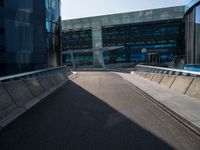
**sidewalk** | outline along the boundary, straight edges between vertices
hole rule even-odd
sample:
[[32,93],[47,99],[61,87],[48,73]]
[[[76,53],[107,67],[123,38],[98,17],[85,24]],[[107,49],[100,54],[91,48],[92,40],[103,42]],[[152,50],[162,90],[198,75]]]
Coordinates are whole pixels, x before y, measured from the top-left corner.
[[174,115],[175,115],[183,121],[191,128],[200,133],[200,100],[196,99],[190,97],[176,92],[166,88],[167,87],[162,87],[162,86],[140,77],[133,76],[133,74],[121,73],[116,73],[140,89],[153,98],[160,104],[165,107],[168,110]]

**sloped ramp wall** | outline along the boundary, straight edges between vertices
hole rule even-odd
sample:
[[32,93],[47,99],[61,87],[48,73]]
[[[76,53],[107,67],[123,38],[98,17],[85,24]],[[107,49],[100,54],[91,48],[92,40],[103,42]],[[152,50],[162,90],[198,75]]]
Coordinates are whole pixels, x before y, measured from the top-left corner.
[[68,80],[68,76],[72,74],[70,70],[64,69],[60,70],[62,71],[57,71],[56,73],[43,75],[36,77],[28,78],[20,80],[10,80],[6,82],[0,82],[0,129],[4,127],[19,116],[39,102],[55,90],[62,85]]
[[149,80],[160,85],[170,89],[177,92],[188,95],[189,96],[200,100],[200,78],[198,77],[184,76],[172,75],[166,74],[154,73],[138,71],[136,71],[132,73],[134,76],[141,77],[147,80]]

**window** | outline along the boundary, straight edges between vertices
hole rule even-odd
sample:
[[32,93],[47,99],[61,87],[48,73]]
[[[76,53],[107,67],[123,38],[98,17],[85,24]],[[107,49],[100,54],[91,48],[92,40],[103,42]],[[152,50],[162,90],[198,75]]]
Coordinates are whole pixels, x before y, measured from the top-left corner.
[[200,5],[196,7],[196,16],[195,14],[196,18],[195,20],[197,21],[194,21],[198,24],[200,24]]
[[5,33],[5,29],[1,27],[0,28],[0,34],[4,34]]
[[5,50],[5,46],[1,45],[0,46],[0,52],[4,52]]
[[0,0],[0,7],[3,6],[3,0]]
[[195,59],[195,64],[200,64],[200,5],[196,7],[195,20],[195,56],[196,54]]
[[[33,0],[7,0],[4,2],[4,6],[8,8],[11,8],[16,9],[20,11],[31,12],[33,11]],[[3,0],[0,0],[1,1]]]

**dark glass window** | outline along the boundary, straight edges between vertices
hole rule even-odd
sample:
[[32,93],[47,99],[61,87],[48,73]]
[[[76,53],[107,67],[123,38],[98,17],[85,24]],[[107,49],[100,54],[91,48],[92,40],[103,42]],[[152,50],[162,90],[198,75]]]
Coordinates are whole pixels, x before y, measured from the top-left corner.
[[185,18],[186,26],[186,64],[189,65],[200,65],[200,5],[195,7],[191,10],[190,14],[189,12]]
[[5,33],[5,29],[2,27],[0,27],[0,34],[4,34]]
[[52,20],[50,21],[56,22],[58,23],[60,19],[60,0],[45,0],[45,2],[47,13],[46,12],[47,16],[47,20]]
[[194,64],[195,51],[194,44],[194,39],[195,31],[194,33],[195,25],[194,18],[195,16],[194,11],[191,11],[186,17],[186,34],[185,32],[186,36],[186,63],[190,65],[193,64]]
[[5,45],[4,47],[5,38],[4,33],[5,35],[5,29],[2,27],[0,27],[0,52],[5,51]]
[[4,52],[5,50],[5,46],[4,45],[0,45],[0,52]]
[[88,49],[92,48],[92,33],[91,29],[86,30],[72,31],[63,31],[62,36],[63,40],[62,38],[63,45],[62,43],[63,49],[64,51],[69,50],[73,50]]
[[196,54],[195,60],[195,64],[200,64],[200,5],[196,7],[195,20],[196,26],[195,33],[196,31],[195,36],[195,53],[196,51],[195,56]]
[[104,53],[104,58],[106,63],[117,63],[144,62],[148,60],[146,55],[141,52],[142,49],[147,49],[147,54],[153,58],[155,55],[156,61],[165,63],[170,61],[177,56],[180,60],[184,54],[184,27],[181,20],[177,19],[178,20],[174,20],[166,21],[153,22],[138,24],[118,25],[111,27],[103,27],[102,31],[103,45],[104,47],[111,46],[124,46],[125,50],[120,50],[108,52]]
[[3,6],[3,0],[0,0],[0,6]]
[[16,9],[20,11],[31,12],[33,11],[33,0],[6,0],[4,3],[5,7]]
[[6,28],[5,39],[6,37],[5,41],[6,47],[8,51],[18,52],[21,51],[32,52],[34,48],[33,43],[34,40],[33,39],[34,32],[33,31],[33,24],[21,22],[5,19],[5,26]]

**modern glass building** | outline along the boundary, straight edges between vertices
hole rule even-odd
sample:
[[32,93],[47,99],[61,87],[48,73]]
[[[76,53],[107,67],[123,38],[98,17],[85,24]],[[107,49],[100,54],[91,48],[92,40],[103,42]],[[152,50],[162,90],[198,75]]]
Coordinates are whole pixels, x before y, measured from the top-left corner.
[[[184,6],[174,7],[157,9],[110,15],[69,20],[65,20],[62,22],[63,34],[63,55],[63,64],[72,65],[71,60],[74,59],[76,66],[89,65],[93,65],[100,61],[100,58],[103,58],[104,63],[108,66],[114,65],[119,66],[127,65],[127,66],[139,64],[140,63],[152,65],[170,65],[179,61],[183,60],[184,56],[185,43],[184,40],[184,22],[183,18],[184,14],[184,9]],[[92,49],[108,47],[113,47],[116,46],[123,46],[119,49],[110,51],[105,51],[101,53],[94,52],[80,53],[76,53],[77,50]],[[66,51],[75,52],[72,59],[72,54],[66,53]]]
[[199,70],[200,72],[200,0],[190,0],[186,6],[185,9],[185,19],[186,41],[186,69],[195,70]]
[[60,4],[60,0],[45,0],[46,14],[46,20],[45,24],[46,28],[46,43],[48,55],[48,67],[55,67],[60,65],[61,57],[61,32],[62,34],[61,25]]
[[124,25],[120,25],[109,27],[103,27],[102,31],[103,43],[103,47],[114,46],[124,46],[124,49],[119,50],[115,51],[109,51],[104,54],[105,64],[124,63],[138,63],[159,64],[166,63],[178,58],[183,58],[184,51],[184,25],[182,19],[172,19],[174,20],[169,20],[150,22],[132,24]]
[[18,73],[40,69],[45,68],[49,66],[57,66],[59,61],[60,41],[61,28],[60,25],[60,1],[58,0],[0,0],[0,76],[5,75]]

